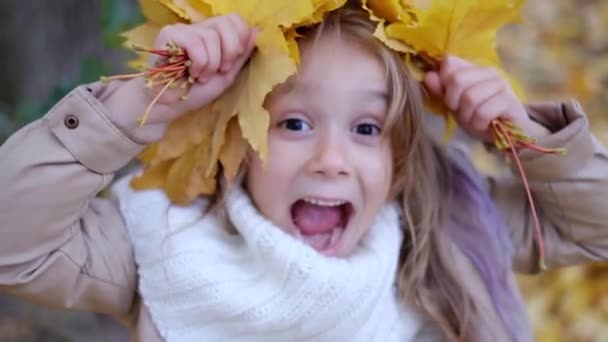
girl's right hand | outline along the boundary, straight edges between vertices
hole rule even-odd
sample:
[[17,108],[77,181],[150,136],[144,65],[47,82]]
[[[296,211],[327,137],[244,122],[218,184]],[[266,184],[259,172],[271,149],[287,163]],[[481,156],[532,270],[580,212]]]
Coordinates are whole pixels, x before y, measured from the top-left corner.
[[[179,47],[185,50],[192,63],[189,69],[189,74],[196,80],[187,94],[181,89],[172,89],[161,96],[158,103],[169,105],[175,104],[185,111],[199,108],[211,102],[225,91],[234,81],[238,73],[249,57],[255,45],[255,33],[238,14],[231,14],[223,16],[214,17],[195,24],[177,24],[164,27],[160,32],[154,44],[154,49],[167,49],[167,42],[173,42]],[[149,97],[153,99],[162,87],[151,89],[147,88]],[[187,95],[187,100],[176,103],[181,95]],[[162,121],[168,118],[157,118]],[[152,58],[151,65],[156,61]]]
[[[189,68],[189,74],[196,80],[188,89],[168,89],[157,101],[143,126],[139,126],[138,120],[146,108],[141,108],[141,103],[147,106],[163,87],[145,88],[143,77],[130,81],[122,95],[116,94],[105,103],[115,115],[111,119],[122,131],[135,140],[142,143],[151,143],[162,138],[170,122],[188,111],[201,108],[210,103],[231,86],[239,72],[250,56],[255,46],[256,29],[251,28],[238,14],[214,17],[195,24],[177,24],[164,27],[156,39],[153,49],[166,49],[168,41],[185,50],[192,64]],[[132,91],[144,92],[143,101],[134,101]],[[157,60],[155,55],[150,60],[151,66]],[[133,101],[140,104],[133,106]],[[185,95],[185,99],[179,99]]]

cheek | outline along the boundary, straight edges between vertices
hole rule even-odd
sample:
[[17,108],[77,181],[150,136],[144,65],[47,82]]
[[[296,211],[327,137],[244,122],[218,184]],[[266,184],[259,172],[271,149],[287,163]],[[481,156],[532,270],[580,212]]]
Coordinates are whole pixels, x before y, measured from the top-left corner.
[[253,196],[256,190],[256,185],[263,181],[264,176],[261,161],[250,152],[247,160],[246,171],[245,186]]
[[[393,167],[392,156],[388,147],[382,149],[381,153],[377,153],[374,158],[367,158],[367,162],[363,166],[365,170],[366,187],[370,200],[374,202],[374,207],[382,206],[387,199],[392,182]],[[378,202],[382,202],[379,205]]]
[[264,171],[261,164],[261,161],[251,153],[250,153],[246,170],[245,186],[255,205],[263,212],[264,204],[266,201],[265,194],[262,190],[264,187],[265,178]]
[[368,154],[367,158],[358,158],[361,162],[359,168],[363,179],[364,203],[365,208],[361,214],[359,224],[358,233],[353,236],[349,248],[353,248],[372,225],[376,216],[381,209],[387,202],[392,180],[392,156],[389,148],[383,148],[379,154],[377,150],[372,154]]
[[289,155],[278,149],[274,149],[270,146],[268,157],[266,164],[264,165],[256,152],[250,152],[245,183],[247,189],[254,203],[262,214],[274,221],[277,217],[277,210],[281,207],[280,204],[285,203],[284,196],[289,188],[293,172],[289,167],[294,164],[290,162]]

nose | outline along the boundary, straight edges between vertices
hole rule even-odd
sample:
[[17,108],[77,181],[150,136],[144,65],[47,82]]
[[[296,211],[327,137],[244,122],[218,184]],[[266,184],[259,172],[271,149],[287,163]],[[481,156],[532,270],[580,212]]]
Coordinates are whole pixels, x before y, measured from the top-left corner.
[[349,176],[352,172],[351,166],[347,154],[347,148],[345,138],[331,132],[325,132],[316,143],[314,148],[314,152],[308,164],[308,168],[311,173],[328,177],[340,177]]

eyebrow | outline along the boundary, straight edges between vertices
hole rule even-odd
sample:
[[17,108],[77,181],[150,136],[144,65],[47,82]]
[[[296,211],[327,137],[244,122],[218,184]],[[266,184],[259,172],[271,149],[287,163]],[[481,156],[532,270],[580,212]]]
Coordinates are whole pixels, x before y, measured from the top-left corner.
[[371,98],[378,98],[385,101],[388,101],[389,97],[386,91],[374,89],[370,89],[368,90],[364,90],[360,91],[362,97]]
[[[280,86],[277,93],[283,95],[289,94],[294,91],[296,87],[305,90],[317,88],[315,86],[308,83],[292,81],[288,81]],[[385,90],[370,88],[368,89],[357,90],[356,92],[358,96],[356,97],[362,97],[366,99],[371,98],[377,98],[386,101],[389,99],[388,93]]]

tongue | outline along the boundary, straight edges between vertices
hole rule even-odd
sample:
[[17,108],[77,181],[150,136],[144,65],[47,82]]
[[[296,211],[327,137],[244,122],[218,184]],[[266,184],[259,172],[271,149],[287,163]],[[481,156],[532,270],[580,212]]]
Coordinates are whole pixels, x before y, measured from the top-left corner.
[[342,209],[338,206],[319,206],[303,201],[297,201],[292,208],[292,217],[295,224],[300,230],[302,234],[308,235],[315,234],[325,233],[329,232],[338,225],[342,217]]

